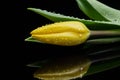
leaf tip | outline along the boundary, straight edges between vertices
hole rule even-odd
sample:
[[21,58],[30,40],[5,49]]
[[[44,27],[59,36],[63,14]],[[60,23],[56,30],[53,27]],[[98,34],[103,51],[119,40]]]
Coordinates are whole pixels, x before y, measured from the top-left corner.
[[28,10],[33,9],[29,7],[29,8],[26,9]]
[[36,8],[28,7],[27,10],[34,10]]
[[30,41],[30,38],[32,37],[27,37],[29,38],[24,39],[24,41]]

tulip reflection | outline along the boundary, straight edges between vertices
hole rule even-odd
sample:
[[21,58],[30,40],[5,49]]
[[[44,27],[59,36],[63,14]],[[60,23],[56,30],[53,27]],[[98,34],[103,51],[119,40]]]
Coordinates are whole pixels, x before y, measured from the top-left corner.
[[34,77],[39,79],[48,80],[66,80],[78,78],[80,77],[81,79],[83,76],[87,71],[91,63],[91,62],[88,58],[76,56],[71,56],[69,57],[59,58],[51,61],[43,66],[34,73]]

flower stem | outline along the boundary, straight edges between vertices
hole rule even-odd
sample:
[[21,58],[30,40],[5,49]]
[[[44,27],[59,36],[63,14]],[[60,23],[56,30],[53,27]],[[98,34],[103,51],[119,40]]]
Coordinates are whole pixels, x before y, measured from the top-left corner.
[[96,38],[100,38],[113,37],[120,37],[120,30],[113,30],[109,31],[111,30],[107,31],[109,30],[106,31],[102,30],[104,31],[101,30],[99,31],[91,31],[90,39]]

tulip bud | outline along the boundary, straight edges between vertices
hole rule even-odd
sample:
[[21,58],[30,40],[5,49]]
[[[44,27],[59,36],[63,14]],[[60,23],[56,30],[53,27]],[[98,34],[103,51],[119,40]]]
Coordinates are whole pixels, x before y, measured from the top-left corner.
[[32,31],[31,34],[33,38],[40,41],[45,43],[58,45],[67,46],[71,46],[80,44],[84,42],[88,39],[90,32],[88,28],[82,23],[77,21],[67,21],[65,22],[61,22],[47,25],[40,27]]

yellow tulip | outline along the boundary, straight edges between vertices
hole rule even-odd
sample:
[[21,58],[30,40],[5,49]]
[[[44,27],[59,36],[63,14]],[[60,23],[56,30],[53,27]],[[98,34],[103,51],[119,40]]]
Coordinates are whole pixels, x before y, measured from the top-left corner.
[[84,42],[88,39],[90,32],[88,28],[82,23],[77,21],[67,21],[63,22],[59,22],[43,26],[36,29],[31,32],[31,34],[32,38],[33,38],[40,41],[45,43],[58,45],[67,46],[71,46],[80,44]]

